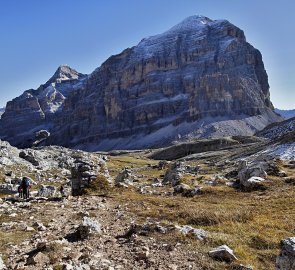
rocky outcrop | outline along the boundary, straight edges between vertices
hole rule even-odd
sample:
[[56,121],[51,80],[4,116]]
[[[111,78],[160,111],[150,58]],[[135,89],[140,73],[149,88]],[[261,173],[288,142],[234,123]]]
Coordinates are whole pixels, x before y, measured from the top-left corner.
[[51,134],[42,144],[56,144],[90,150],[131,149],[166,145],[183,136],[198,137],[222,137],[228,135],[248,135],[281,118],[272,111],[273,107],[270,101],[268,80],[260,52],[248,43],[242,30],[225,20],[214,20],[201,16],[191,16],[162,34],[143,39],[137,46],[125,50],[121,53],[111,57],[86,78],[70,69],[58,71],[45,85],[36,90],[29,90],[19,97],[7,104],[6,111],[0,121],[1,126],[0,135],[15,145],[21,146],[29,144],[31,133],[46,128]]

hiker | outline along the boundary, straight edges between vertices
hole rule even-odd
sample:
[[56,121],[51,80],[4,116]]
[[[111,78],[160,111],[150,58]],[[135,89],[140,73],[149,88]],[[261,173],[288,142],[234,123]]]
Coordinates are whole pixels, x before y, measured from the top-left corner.
[[29,195],[30,183],[30,179],[27,177],[23,177],[21,185],[22,186],[23,196],[24,199],[28,199],[30,194]]
[[61,185],[59,190],[62,197],[65,195],[64,191],[64,187],[65,186]]
[[24,197],[21,195],[23,195],[22,192],[22,187],[20,184],[18,187],[18,193],[20,198]]

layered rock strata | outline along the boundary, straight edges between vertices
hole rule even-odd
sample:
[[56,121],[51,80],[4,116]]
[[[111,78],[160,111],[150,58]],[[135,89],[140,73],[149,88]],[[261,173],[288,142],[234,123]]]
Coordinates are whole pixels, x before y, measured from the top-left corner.
[[[203,137],[222,137],[228,135],[249,135],[263,128],[270,123],[281,119],[274,113],[270,99],[268,79],[260,52],[247,42],[243,31],[226,20],[214,20],[201,16],[191,16],[162,34],[143,39],[138,45],[127,49],[117,55],[112,56],[87,77],[77,73],[73,77],[66,76],[59,84],[54,77],[55,88],[54,95],[49,95],[52,103],[61,105],[50,106],[47,98],[45,102],[36,96],[52,85],[47,83],[41,90],[29,91],[7,104],[7,108],[0,121],[1,126],[0,135],[15,145],[30,144],[29,137],[45,124],[51,135],[44,143],[54,144],[91,150],[131,149],[166,145],[182,136]],[[56,91],[56,85],[68,85],[66,94],[62,91]],[[19,134],[18,122],[28,133]]]

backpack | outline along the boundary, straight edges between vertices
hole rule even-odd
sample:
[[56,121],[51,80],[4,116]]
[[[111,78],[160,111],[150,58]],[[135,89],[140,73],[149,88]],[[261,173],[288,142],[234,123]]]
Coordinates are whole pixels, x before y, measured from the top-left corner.
[[24,187],[28,188],[30,186],[30,182],[29,178],[26,177],[23,182],[24,186]]

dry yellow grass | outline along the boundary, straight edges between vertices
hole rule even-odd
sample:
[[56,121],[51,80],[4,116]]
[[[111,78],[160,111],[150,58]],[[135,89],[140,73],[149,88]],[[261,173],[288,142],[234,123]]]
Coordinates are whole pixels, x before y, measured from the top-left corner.
[[[201,195],[191,198],[186,198],[179,196],[168,197],[148,195],[143,195],[131,190],[124,191],[116,198],[123,203],[128,203],[128,209],[137,215],[140,222],[144,222],[148,217],[167,222],[177,224],[188,224],[198,228],[203,228],[211,234],[207,242],[202,242],[190,239],[185,241],[192,241],[193,247],[206,256],[200,260],[200,265],[205,269],[229,269],[227,264],[216,262],[209,258],[207,254],[210,249],[222,244],[226,244],[234,250],[239,259],[239,263],[247,265],[251,265],[256,269],[274,269],[275,259],[279,252],[279,246],[280,240],[294,235],[295,225],[294,226],[295,214],[295,186],[291,184],[286,184],[285,181],[278,177],[270,177],[265,191],[260,191],[244,193],[226,186],[205,187]],[[208,168],[208,178],[215,174],[217,170]],[[286,169],[288,176],[294,176],[295,172],[290,169]],[[190,182],[192,177],[186,177],[184,182]],[[170,237],[169,241],[175,241],[175,235]]]

